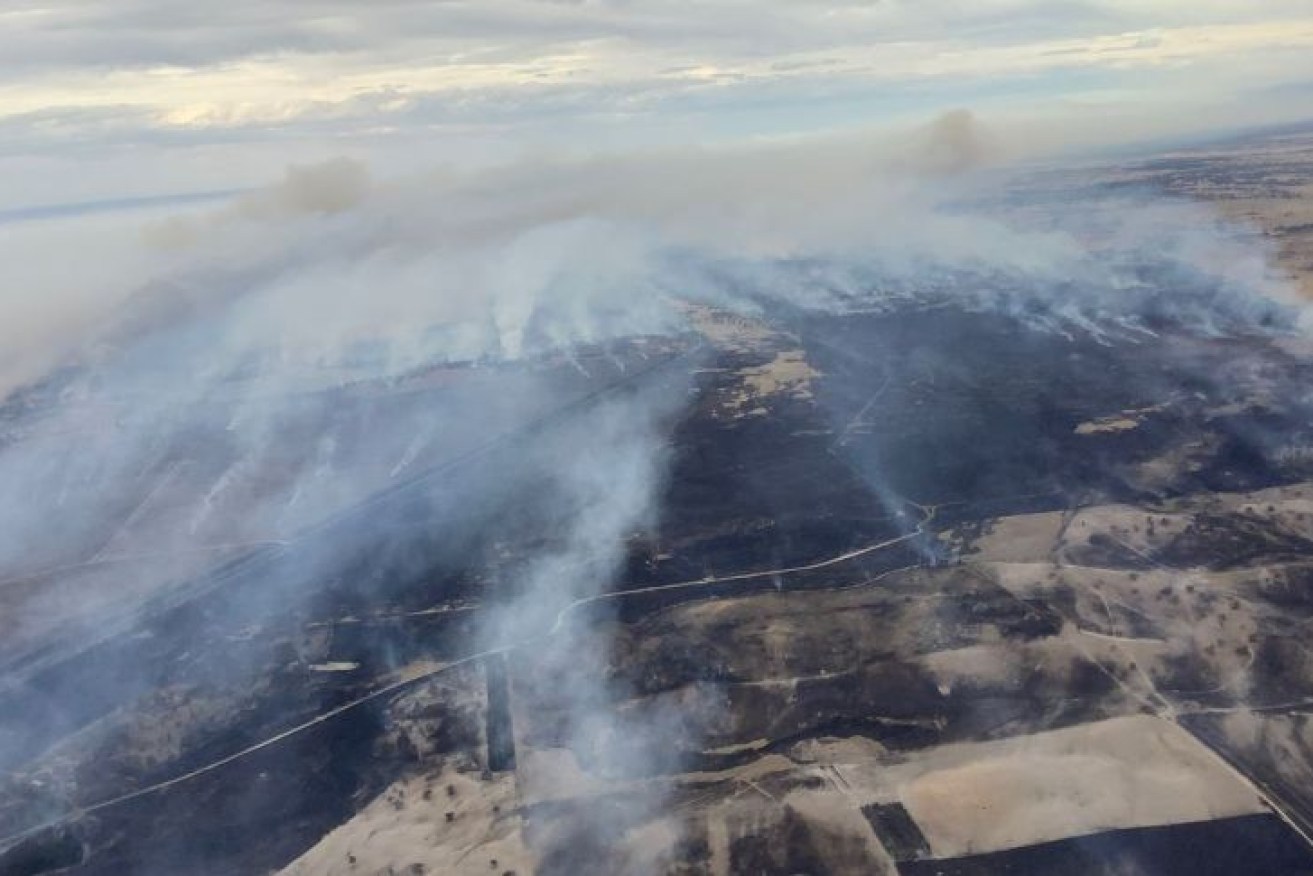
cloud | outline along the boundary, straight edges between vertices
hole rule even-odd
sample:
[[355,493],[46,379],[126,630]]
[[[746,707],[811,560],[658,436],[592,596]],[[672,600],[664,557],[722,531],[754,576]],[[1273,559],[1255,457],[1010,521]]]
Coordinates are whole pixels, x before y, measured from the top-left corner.
[[[11,120],[10,150],[37,150],[78,137],[89,144],[179,131],[192,142],[227,136],[359,136],[361,132],[535,125],[563,117],[587,121],[738,109],[744,134],[759,130],[772,118],[765,101],[803,113],[819,94],[839,94],[854,107],[862,105],[857,92],[910,93],[934,81],[950,106],[987,81],[1035,91],[1037,78],[1053,99],[1087,90],[1064,75],[1078,69],[1112,76],[1130,68],[1147,74],[1182,66],[1227,70],[1233,94],[1313,75],[1313,23],[1305,4],[1275,0],[1252,4],[1154,2],[1002,0],[964,5],[951,2],[751,2],[720,0],[691,7],[682,1],[561,3],[518,0],[493,5],[459,0],[428,4],[389,0],[362,8],[335,0],[261,4],[240,0],[202,14],[157,0],[134,0],[109,6],[64,0],[2,13],[0,47],[7,74],[0,90],[0,115]],[[1128,104],[1151,99],[1158,85],[1142,75]],[[1280,56],[1282,71],[1264,64]]]

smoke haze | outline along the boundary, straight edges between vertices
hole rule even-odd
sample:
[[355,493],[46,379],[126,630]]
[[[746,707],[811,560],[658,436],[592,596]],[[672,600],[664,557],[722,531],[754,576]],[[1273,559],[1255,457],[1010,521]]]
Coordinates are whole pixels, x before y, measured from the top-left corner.
[[[615,585],[631,538],[660,525],[657,507],[670,457],[669,434],[686,402],[697,349],[656,376],[627,373],[598,401],[548,375],[541,362],[614,351],[637,338],[690,339],[689,302],[749,314],[775,309],[840,311],[947,306],[1017,315],[1044,331],[1144,340],[1168,317],[1204,332],[1299,331],[1303,312],[1253,236],[1187,204],[1106,199],[1080,209],[1015,209],[1008,198],[1015,176],[972,114],[958,111],[897,141],[846,138],[732,149],[672,150],[589,158],[549,158],[470,173],[442,172],[390,180],[346,158],[289,170],[284,180],[215,209],[138,222],[115,216],[19,225],[0,244],[6,270],[0,347],[11,422],[0,446],[0,576],[20,611],[3,662],[18,666],[132,625],[136,611],[212,567],[258,548],[286,552],[266,599],[284,606],[368,563],[397,568],[422,561],[420,546],[436,542],[452,553],[516,528],[506,509],[517,504],[540,532],[531,551],[502,562],[500,602],[479,633],[482,649],[500,649],[553,636],[593,635],[570,608]],[[628,768],[641,773],[662,728],[598,726],[607,681],[559,645],[535,676],[567,686],[569,747],[603,757],[618,742]],[[338,527],[333,549],[306,556],[306,534],[337,525],[339,513],[417,478],[406,515],[422,505],[423,532],[382,510],[363,528]],[[531,432],[512,465],[450,472],[491,440]],[[471,376],[442,397],[407,393],[405,382],[446,366]],[[343,387],[381,386],[364,402],[344,401]]]

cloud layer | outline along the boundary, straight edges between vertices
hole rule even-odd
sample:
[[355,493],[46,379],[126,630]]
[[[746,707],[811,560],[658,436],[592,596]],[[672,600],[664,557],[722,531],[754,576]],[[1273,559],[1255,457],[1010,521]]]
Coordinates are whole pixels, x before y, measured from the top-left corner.
[[[0,157],[13,167],[41,166],[35,158],[61,152],[148,145],[182,161],[172,150],[276,141],[293,154],[308,141],[343,140],[366,152],[388,138],[421,137],[438,152],[474,138],[580,145],[582,140],[720,139],[897,122],[958,104],[1027,118],[1051,140],[1062,141],[1057,129],[1097,113],[1102,122],[1077,136],[1111,139],[1287,118],[1302,110],[1283,88],[1306,92],[1313,80],[1313,18],[1298,0],[1228,3],[1020,0],[899,2],[652,2],[408,2],[233,2],[203,13],[159,0],[104,4],[61,0],[0,11]],[[206,166],[203,187],[224,188],[242,174]],[[1201,116],[1201,107],[1226,105],[1230,114]],[[48,198],[65,196],[52,181]]]

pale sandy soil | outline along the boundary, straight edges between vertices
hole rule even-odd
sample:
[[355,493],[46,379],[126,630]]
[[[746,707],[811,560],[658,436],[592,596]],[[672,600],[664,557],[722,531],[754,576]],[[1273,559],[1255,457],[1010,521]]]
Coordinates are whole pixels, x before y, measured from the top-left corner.
[[[936,858],[1013,848],[1112,829],[1184,823],[1265,811],[1258,795],[1204,746],[1171,721],[1143,715],[1120,718],[990,742],[955,744],[896,757],[864,739],[813,739],[801,744],[792,759],[772,754],[739,769],[719,773],[685,775],[684,780],[716,779],[737,783],[743,792],[710,807],[703,813],[710,822],[731,826],[747,806],[792,810],[853,842],[862,842],[874,860],[889,860],[861,812],[862,805],[901,802],[922,830]],[[784,779],[806,776],[823,779],[806,787]]]
[[778,394],[787,394],[797,398],[811,398],[811,381],[821,375],[807,361],[803,350],[789,350],[777,354],[772,361],[760,367],[745,369],[742,373],[748,396],[752,398]]
[[760,320],[727,311],[689,302],[681,302],[679,306],[695,330],[718,348],[739,352],[748,352],[761,349],[778,336]]
[[449,768],[426,775],[413,776],[395,783],[348,822],[332,832],[283,871],[281,876],[374,876],[378,874],[425,874],[499,876],[510,871],[522,876],[533,873],[534,862],[524,844],[514,775],[506,773],[484,780],[465,771]]
[[1142,408],[1125,410],[1118,413],[1079,424],[1074,430],[1076,434],[1083,435],[1101,434],[1126,431],[1137,428],[1145,416],[1163,410],[1168,405],[1163,404]]
[[766,416],[770,413],[766,403],[773,398],[790,398],[804,400],[813,398],[812,381],[822,375],[807,361],[804,351],[796,348],[776,352],[772,360],[762,365],[744,368],[735,373],[740,378],[737,387],[727,395],[721,406],[722,412],[731,417]]
[[1295,290],[1304,297],[1313,299],[1313,181],[1308,170],[1313,162],[1313,137],[1306,135],[1265,142],[1258,141],[1218,148],[1193,150],[1159,157],[1166,159],[1206,159],[1214,163],[1209,173],[1175,172],[1169,180],[1160,165],[1118,170],[1112,174],[1113,178],[1159,185],[1167,183],[1167,192],[1212,204],[1224,218],[1258,229],[1270,242],[1276,265],[1288,275]]
[[1192,822],[1263,811],[1261,800],[1205,747],[1172,722],[1149,717],[1128,717],[994,742],[945,747],[931,752],[922,760],[890,768],[884,779],[896,792],[925,835],[935,856],[948,857],[1017,847],[1112,829]]
[[1313,182],[1291,187],[1286,198],[1243,197],[1221,202],[1222,212],[1229,217],[1252,223],[1277,239],[1275,246],[1277,264],[1288,273],[1302,296],[1313,300]]

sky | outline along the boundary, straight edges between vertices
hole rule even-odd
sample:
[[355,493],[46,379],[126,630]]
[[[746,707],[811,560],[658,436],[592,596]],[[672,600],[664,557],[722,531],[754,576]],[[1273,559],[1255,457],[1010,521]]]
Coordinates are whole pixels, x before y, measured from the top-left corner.
[[393,170],[516,159],[533,152],[623,149],[791,137],[835,130],[898,128],[955,108],[968,107],[1018,145],[1041,151],[1295,120],[1313,97],[1313,4],[1306,0],[706,0],[241,0],[201,4],[170,0],[12,0],[0,6],[0,209],[237,188],[267,181],[289,164],[347,154]]

